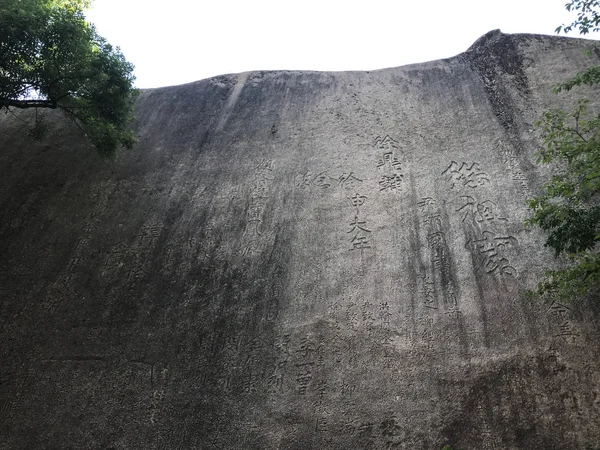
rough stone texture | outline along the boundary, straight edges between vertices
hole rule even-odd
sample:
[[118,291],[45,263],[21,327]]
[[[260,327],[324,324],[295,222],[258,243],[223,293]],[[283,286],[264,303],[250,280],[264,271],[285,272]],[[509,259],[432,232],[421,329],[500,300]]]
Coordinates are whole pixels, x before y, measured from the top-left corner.
[[[523,230],[524,199],[539,189],[544,173],[533,163],[539,140],[532,126],[542,110],[565,100],[549,93],[552,85],[600,59],[582,52],[588,41],[533,35],[504,35],[498,31],[487,34],[461,55],[444,60],[370,72],[256,72],[218,77],[181,86],[143,91],[138,99],[135,128],[140,143],[113,163],[100,160],[78,130],[58,116],[49,115],[53,130],[39,143],[27,137],[27,112],[0,117],[0,449],[406,449],[440,449],[445,443],[468,449],[581,449],[600,444],[600,402],[599,313],[593,305],[543,304],[523,298],[552,257],[541,245],[544,236]],[[583,89],[572,95],[595,95]]]

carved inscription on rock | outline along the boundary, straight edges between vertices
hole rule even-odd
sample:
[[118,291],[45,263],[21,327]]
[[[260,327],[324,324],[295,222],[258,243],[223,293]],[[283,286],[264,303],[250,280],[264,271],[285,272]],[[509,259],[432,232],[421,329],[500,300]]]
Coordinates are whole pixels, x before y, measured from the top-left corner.
[[498,204],[486,196],[486,188],[490,182],[490,178],[487,173],[483,171],[478,163],[457,163],[453,161],[441,174],[447,176],[452,189],[473,188],[470,194],[456,195],[454,212],[460,214],[461,221],[468,231],[468,237],[465,244],[465,248],[470,251],[473,256],[476,266],[475,270],[502,276],[517,277],[518,271],[511,261],[511,255],[518,246],[518,242],[516,238],[506,231],[506,224],[510,221]]
[[[155,424],[160,421],[161,417],[161,410],[164,402],[166,385],[168,380],[168,369],[164,368],[159,371],[157,378],[158,386],[152,393],[150,401],[149,411],[150,413],[149,420],[151,424]],[[154,366],[152,366],[152,374],[154,374]]]
[[487,185],[490,181],[489,175],[481,169],[480,165],[476,162],[468,163],[465,162],[459,163],[452,161],[448,167],[442,172],[442,175],[446,175],[451,185],[452,189],[470,188],[473,189]]
[[285,334],[277,339],[275,343],[275,351],[276,357],[268,369],[266,383],[267,381],[267,391],[271,393],[282,393],[284,386],[285,376],[287,372],[287,368],[290,360],[290,334]]
[[369,236],[372,231],[367,228],[367,222],[363,219],[357,214],[349,225],[349,229],[345,232],[351,235],[350,241],[351,247],[349,250],[359,250],[362,252],[363,250],[371,248],[369,241]]
[[361,185],[363,180],[357,176],[354,172],[344,172],[338,176],[331,175],[329,171],[323,171],[316,173],[310,171],[304,172],[306,173],[296,175],[295,180],[295,186],[302,189],[306,189],[313,188],[323,190],[334,189],[332,188],[339,187],[349,191]]
[[265,215],[267,203],[270,197],[270,192],[274,178],[273,173],[273,161],[267,160],[263,160],[258,163],[254,169],[254,178],[252,184],[253,186],[248,199],[248,204],[246,212],[244,237],[245,235],[245,241],[241,252],[243,256],[248,256],[260,253],[264,247],[266,243]]
[[512,148],[506,148],[501,151],[503,158],[503,164],[507,167],[510,174],[512,178],[517,184],[519,188],[519,195],[521,199],[531,198],[532,194],[528,186],[525,175],[520,168],[519,156],[517,156]]
[[440,309],[439,297],[440,293],[443,300],[443,310],[449,317],[458,318],[461,313],[459,309],[457,289],[453,276],[450,250],[447,242],[442,210],[438,205],[438,200],[432,197],[423,197],[417,204],[420,211],[420,217],[426,231],[426,246],[429,250],[430,258],[430,266],[420,274],[420,292],[424,307],[428,309]]
[[377,137],[374,142],[374,147],[381,152],[377,161],[377,169],[381,173],[378,182],[380,192],[395,193],[400,193],[402,190],[402,183],[404,176],[402,169],[402,164],[398,142],[386,134],[385,138]]
[[339,435],[344,436],[352,442],[356,443],[356,448],[374,448],[395,449],[400,443],[405,431],[400,424],[398,416],[391,410],[381,418],[373,417],[367,418],[356,414],[356,402],[349,400],[345,402],[345,407],[341,419],[337,425],[335,430]]
[[311,385],[313,378],[313,374],[315,363],[313,357],[316,350],[314,342],[308,337],[303,337],[300,346],[296,349],[296,353],[301,355],[300,362],[295,362],[296,372],[295,380],[297,393],[302,396],[306,395],[308,387]]
[[579,336],[571,319],[572,313],[572,309],[569,307],[555,300],[547,309],[547,313],[555,327],[555,337],[565,338],[566,339],[570,338],[571,339]]
[[388,151],[401,149],[399,143],[388,135],[384,137],[378,136],[374,141],[374,147],[375,147],[381,150],[388,150]]
[[516,247],[518,243],[517,239],[512,236],[507,236],[497,235],[490,231],[483,231],[480,238],[472,239],[468,240],[464,247],[470,250],[476,255],[480,263],[475,270],[483,270],[487,273],[497,273],[500,275],[506,275],[514,277],[518,275],[517,269],[511,265],[506,253],[510,247]]
[[346,232],[349,237],[349,250],[352,251],[358,250],[362,253],[365,249],[371,249],[371,236],[372,230],[368,227],[366,218],[364,216],[361,212],[361,208],[365,203],[368,197],[357,192],[352,196],[348,198],[350,204],[354,209],[354,218],[350,220]]
[[485,200],[480,202],[476,201],[474,197],[466,195],[460,196],[462,205],[455,212],[462,212],[462,220],[463,222],[469,218],[479,223],[494,221],[508,221],[507,217],[501,217],[498,205],[494,202],[490,200]]

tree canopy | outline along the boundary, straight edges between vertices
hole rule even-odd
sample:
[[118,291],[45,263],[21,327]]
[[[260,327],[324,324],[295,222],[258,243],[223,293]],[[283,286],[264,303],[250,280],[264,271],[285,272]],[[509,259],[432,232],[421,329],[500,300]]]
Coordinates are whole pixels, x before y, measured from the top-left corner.
[[86,22],[84,11],[89,5],[89,0],[2,0],[0,11],[0,109],[9,110],[13,108],[49,108],[61,110],[81,128],[102,155],[113,156],[120,145],[130,149],[136,139],[129,127],[133,112],[133,103],[136,93],[134,86],[133,65],[127,61],[119,49],[111,46],[105,39],[98,35],[93,25]]
[[[564,301],[600,288],[600,254],[597,249],[600,238],[600,115],[590,110],[590,100],[583,99],[570,111],[555,109],[544,113],[538,124],[543,135],[543,147],[538,154],[538,164],[553,164],[554,174],[544,186],[541,193],[527,202],[532,214],[525,224],[536,226],[549,233],[545,245],[553,250],[556,256],[565,255],[569,262],[563,269],[547,271],[545,277],[538,285],[537,294],[546,294]],[[567,10],[578,12],[577,19],[567,26],[562,25],[555,30],[560,33],[577,29],[583,34],[600,30],[600,2],[596,0],[573,0],[566,5]],[[583,84],[596,85],[600,83],[600,67],[592,66],[554,87],[554,93],[568,91]]]

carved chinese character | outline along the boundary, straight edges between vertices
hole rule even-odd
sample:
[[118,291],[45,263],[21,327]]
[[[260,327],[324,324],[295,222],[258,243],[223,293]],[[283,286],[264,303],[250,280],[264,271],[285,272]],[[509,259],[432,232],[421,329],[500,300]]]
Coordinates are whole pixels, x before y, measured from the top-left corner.
[[248,256],[260,253],[262,248],[262,244],[256,239],[252,239],[246,243],[243,247],[241,253],[242,256]]
[[341,306],[336,302],[330,302],[328,306],[328,315],[332,317],[336,317],[340,312],[341,310]]
[[428,215],[424,217],[424,222],[425,224],[430,226],[430,230],[439,232],[442,228],[442,219],[440,214],[435,214],[433,215]]
[[382,155],[382,157],[378,159],[377,166],[378,169],[382,169],[390,171],[401,171],[401,164],[398,158],[394,154],[393,152],[387,152]]
[[325,380],[321,380],[318,384],[316,388],[316,390],[317,396],[319,400],[319,404],[321,404],[323,400],[327,393],[327,384]]
[[343,422],[342,423],[341,429],[342,433],[352,436],[355,434],[357,427],[354,419],[350,418],[345,418]]
[[374,425],[373,423],[369,422],[362,422],[358,427],[358,431],[359,437],[369,439],[374,439],[373,431]]
[[386,150],[399,149],[399,143],[392,138],[388,135],[384,136],[386,137],[377,137],[374,142],[374,147],[382,150]]
[[349,174],[344,173],[340,176],[338,180],[338,184],[343,188],[348,190],[353,189],[355,189],[358,185],[358,183],[362,183],[363,180],[356,177],[353,173],[354,172],[350,172]]
[[251,192],[252,192],[253,197],[261,197],[266,198],[269,190],[270,184],[271,179],[263,178],[259,178],[254,181],[254,185]]
[[289,354],[289,349],[290,335],[286,334],[277,339],[274,344],[275,349],[279,352],[286,356],[290,355]]
[[382,323],[382,328],[386,329],[389,328],[390,322],[392,315],[389,309],[389,305],[387,302],[383,302],[379,304],[379,318],[381,319]]
[[431,208],[435,206],[436,202],[433,198],[429,197],[423,197],[420,202],[417,203],[417,204],[421,210],[422,213],[426,213]]
[[315,364],[311,362],[306,362],[304,363],[296,364],[296,367],[299,369],[296,375],[296,379],[298,391],[299,395],[305,395],[308,387],[311,383],[313,377],[312,372],[312,366]]
[[248,394],[252,394],[257,392],[257,376],[250,368],[244,371],[242,378],[242,389],[244,393]]
[[332,182],[336,181],[336,179],[330,176],[329,175],[327,171],[323,171],[316,176],[314,180],[314,184],[320,188],[323,189],[327,189],[331,187]]
[[276,366],[267,378],[267,384],[271,392],[281,392],[283,388],[284,375]]
[[570,314],[572,310],[568,307],[561,303],[557,301],[554,301],[550,306],[547,311],[547,314],[554,316],[562,320],[568,315]]
[[297,175],[295,181],[295,186],[301,188],[301,189],[305,189],[309,188],[313,179],[312,174],[310,171],[305,172],[307,173]]
[[383,437],[390,438],[399,436],[402,430],[400,425],[399,425],[397,417],[393,414],[391,417],[382,421],[379,428]]
[[474,198],[470,196],[461,196],[465,204],[456,210],[458,212],[464,210],[462,221],[464,222],[470,213],[477,222],[481,223],[485,221],[499,220],[508,221],[507,217],[501,217],[498,212],[498,206],[494,201],[487,200],[477,204]]
[[353,206],[358,208],[364,204],[367,198],[366,196],[361,196],[360,194],[356,193],[353,197],[349,197],[349,199],[352,205]]
[[495,219],[507,221],[508,219],[505,217],[500,217],[498,214],[498,207],[496,203],[489,200],[485,200],[487,201],[482,202],[477,205],[477,215],[476,220],[480,222],[487,220],[493,220]]
[[265,172],[269,172],[273,170],[273,161],[271,160],[261,159],[263,160],[259,161],[255,168],[259,173]]
[[347,231],[347,233],[353,233],[353,237],[350,241],[353,247],[349,250],[362,250],[368,248],[372,248],[367,244],[369,244],[366,233],[371,233],[371,230],[366,228],[366,221],[359,219],[358,215],[354,217],[354,221],[350,223],[350,230]]
[[359,322],[358,315],[357,311],[352,307],[355,304],[351,304],[347,309],[346,313],[346,317],[351,326],[354,328],[357,326]]
[[575,332],[573,327],[570,321],[565,321],[560,324],[559,325],[559,330],[560,330],[557,336],[579,336]]
[[517,244],[518,242],[513,236],[506,236],[496,237],[495,234],[489,231],[484,231],[482,239],[469,240],[465,246],[467,248],[471,247],[478,252],[483,259],[481,264],[487,273],[497,272],[502,275],[517,276],[518,272],[509,262],[507,258],[502,256],[499,252],[505,251],[508,246]]
[[371,248],[371,247],[366,236],[356,236],[352,238],[351,243],[353,247],[349,250],[361,250]]
[[389,192],[401,192],[403,174],[394,173],[389,175],[383,175],[379,181],[380,191]]
[[318,417],[316,420],[315,431],[318,432],[326,432],[328,428],[327,429],[328,422],[326,418],[324,417]]
[[299,354],[305,359],[310,355],[311,355],[315,352],[317,348],[314,342],[308,337],[302,337],[300,345],[296,351]]
[[348,383],[349,382],[342,381],[341,386],[341,393],[343,396],[353,394],[356,390],[356,385]]
[[459,166],[457,162],[453,161],[442,173],[442,175],[447,174],[451,183],[451,188],[453,188],[457,185],[460,187],[465,187],[474,188],[488,184],[490,181],[489,175],[480,169],[479,163],[474,162],[470,165],[464,162]]
[[375,306],[367,301],[365,301],[361,306],[361,314],[362,320],[366,322],[374,320],[374,316],[372,310],[371,312],[371,307]]
[[422,282],[422,288],[421,293],[424,297],[424,306],[433,309],[438,309],[435,303],[435,299],[434,290],[435,289],[433,281],[425,274],[421,276]]
[[439,232],[432,233],[427,236],[427,239],[429,248],[436,249],[445,248],[446,246],[445,235],[443,232],[437,231]]

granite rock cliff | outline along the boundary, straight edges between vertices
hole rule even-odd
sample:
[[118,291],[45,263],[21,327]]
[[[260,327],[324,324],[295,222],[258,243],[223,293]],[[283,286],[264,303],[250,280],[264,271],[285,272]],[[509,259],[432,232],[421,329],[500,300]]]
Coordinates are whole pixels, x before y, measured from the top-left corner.
[[[438,61],[368,72],[255,72],[222,76],[184,85],[143,91],[137,100],[135,128],[140,143],[113,163],[100,160],[82,135],[60,116],[50,116],[52,131],[38,143],[27,136],[26,113],[0,116],[0,449],[71,448],[155,449],[440,449],[445,443],[468,449],[581,449],[600,443],[600,399],[599,314],[593,305],[540,304],[522,296],[552,259],[538,233],[524,231],[524,199],[536,192],[545,175],[533,162],[539,139],[532,126],[542,111],[565,100],[550,93],[552,85],[599,60],[581,52],[589,41],[534,35],[506,35],[494,30],[461,55]],[[593,95],[584,89],[572,95]]]

